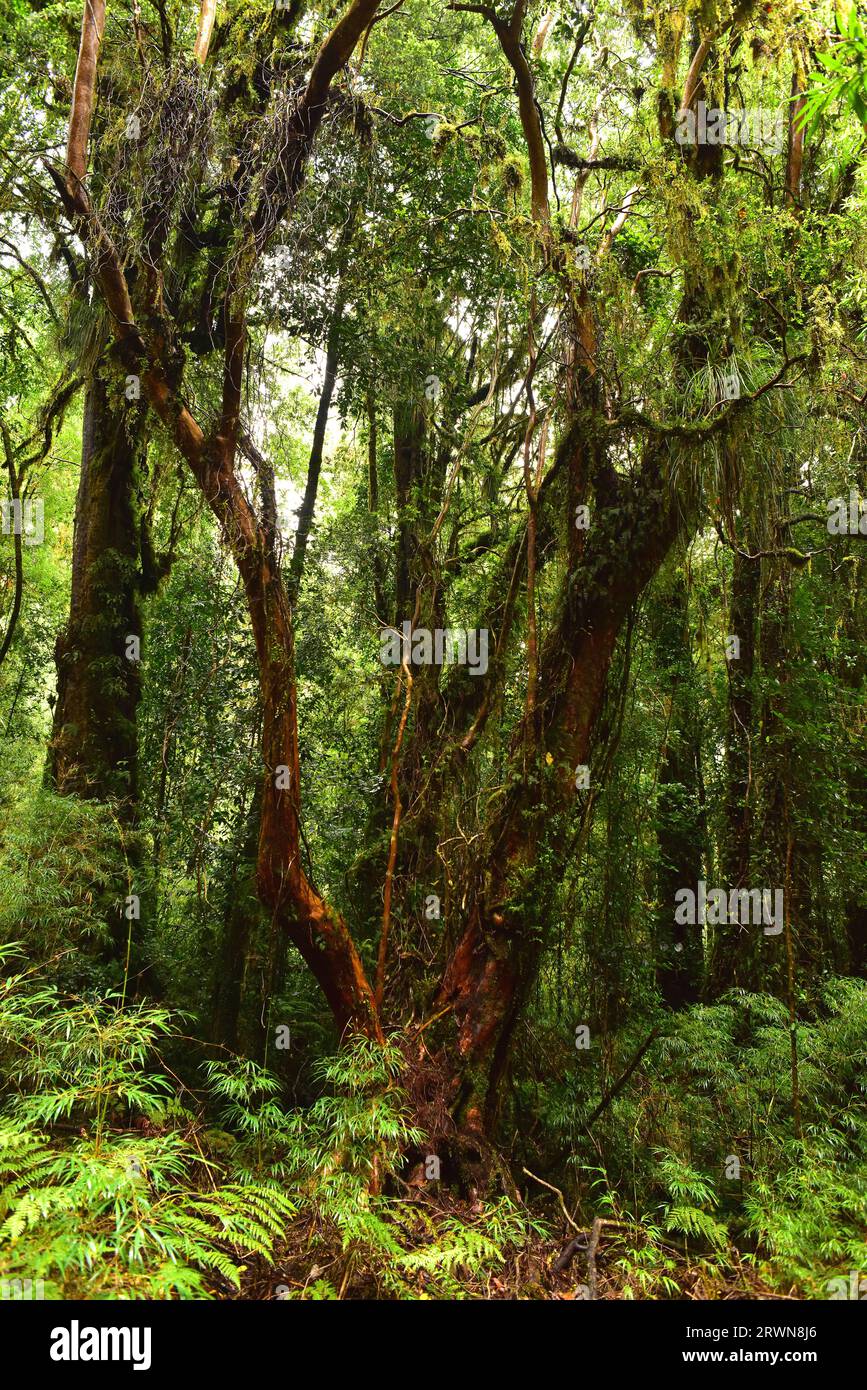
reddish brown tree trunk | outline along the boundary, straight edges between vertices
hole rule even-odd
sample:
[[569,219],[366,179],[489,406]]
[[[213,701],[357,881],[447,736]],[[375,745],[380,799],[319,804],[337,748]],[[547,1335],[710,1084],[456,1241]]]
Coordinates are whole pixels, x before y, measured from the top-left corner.
[[488,836],[486,888],[468,912],[467,925],[446,967],[437,1007],[452,1006],[461,1078],[456,1106],[467,1127],[490,1130],[496,1117],[497,1089],[507,1063],[514,1026],[537,970],[555,892],[548,853],[562,854],[577,765],[589,763],[594,726],[601,710],[609,668],[621,629],[632,605],[661,564],[682,525],[675,508],[662,497],[651,464],[642,490],[635,489],[633,535],[622,534],[622,506],[614,506],[597,523],[586,553],[591,562],[570,587],[562,621],[542,649],[539,718],[542,738],[535,771],[542,784],[517,775],[526,744],[523,726],[513,740],[514,787]]
[[258,657],[263,709],[262,751],[265,770],[257,863],[257,886],[262,902],[273,915],[275,925],[286,931],[321,986],[340,1030],[350,1028],[378,1038],[382,1036],[372,991],[358,953],[343,918],[325,903],[306,877],[300,862],[300,787],[293,629],[286,589],[266,537],[243,496],[233,469],[224,461],[212,477],[219,491],[210,493],[211,503],[230,545],[244,585]]

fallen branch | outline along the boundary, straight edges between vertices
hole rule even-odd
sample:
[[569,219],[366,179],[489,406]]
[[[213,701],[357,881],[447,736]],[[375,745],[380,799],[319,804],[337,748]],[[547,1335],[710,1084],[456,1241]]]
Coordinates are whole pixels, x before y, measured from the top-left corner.
[[540,1178],[525,1167],[521,1170],[529,1177],[558,1196],[563,1214],[567,1222],[575,1230],[580,1232],[578,1227],[568,1212],[562,1191],[546,1181]]

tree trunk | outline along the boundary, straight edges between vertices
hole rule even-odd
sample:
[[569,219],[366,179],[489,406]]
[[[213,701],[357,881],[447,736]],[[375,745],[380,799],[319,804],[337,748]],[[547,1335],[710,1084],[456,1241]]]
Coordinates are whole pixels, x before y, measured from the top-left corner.
[[[722,856],[723,886],[728,890],[749,887],[754,797],[753,751],[756,626],[761,570],[761,561],[747,558],[736,551],[734,555],[728,635],[739,639],[739,657],[728,663],[729,698],[726,743],[726,783]],[[713,997],[736,985],[754,989],[756,983],[756,931],[745,932],[738,924],[714,926],[711,947],[712,960],[710,986]],[[741,549],[750,549],[749,537],[740,541]]]
[[688,640],[688,595],[683,573],[677,573],[661,594],[656,623],[655,643],[662,697],[666,703],[668,722],[660,759],[656,816],[658,855],[657,882],[656,979],[665,1002],[677,1010],[700,998],[703,969],[703,944],[700,928],[689,928],[675,921],[675,896],[678,889],[695,886],[701,877],[704,842],[698,775],[699,743],[697,735],[692,656]]
[[138,788],[136,719],[140,695],[139,651],[142,632],[139,602],[142,576],[140,486],[145,454],[139,411],[124,400],[121,388],[116,399],[97,370],[88,385],[84,408],[81,473],[76,504],[69,624],[56,641],[57,696],[49,758],[49,776],[60,792],[91,799],[116,799],[123,816],[133,816]]
[[618,490],[595,524],[585,553],[587,565],[570,579],[561,622],[543,647],[540,664],[540,705],[533,717],[542,733],[534,777],[527,778],[522,771],[527,731],[520,724],[514,738],[511,788],[487,836],[485,885],[470,906],[464,931],[446,967],[437,1005],[454,1009],[461,1080],[455,1108],[468,1127],[490,1131],[496,1118],[497,1089],[507,1064],[514,1025],[538,967],[556,890],[551,867],[562,856],[574,788],[575,767],[587,762],[617,639],[631,606],[661,564],[683,524],[675,508],[664,498],[652,460],[641,483],[630,487],[634,532],[623,535],[623,494]]

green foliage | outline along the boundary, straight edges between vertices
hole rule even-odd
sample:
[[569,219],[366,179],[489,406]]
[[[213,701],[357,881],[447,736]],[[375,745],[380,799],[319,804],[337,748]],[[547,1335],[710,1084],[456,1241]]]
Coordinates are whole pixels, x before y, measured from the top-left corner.
[[[624,1223],[619,1261],[635,1297],[658,1297],[676,1291],[672,1276],[685,1250],[712,1281],[732,1270],[740,1257],[768,1285],[809,1297],[824,1297],[827,1280],[863,1267],[867,1254],[864,1231],[866,1193],[867,1093],[863,1076],[867,1053],[867,984],[835,979],[827,985],[816,1017],[797,1026],[800,1138],[793,1104],[789,1021],[785,1007],[772,997],[735,992],[715,1006],[699,1006],[680,1015],[651,1053],[646,1082],[617,1098],[603,1123],[605,1167],[590,1164],[581,1170],[592,1175],[586,1200],[590,1208]],[[580,1135],[572,1141],[581,1152]]]
[[[0,809],[0,831],[4,846],[3,892],[0,901],[0,940],[26,939],[33,958],[43,961],[91,944],[105,944],[109,918],[120,923],[123,900],[127,892],[127,875],[111,806],[60,797],[47,790],[30,788],[25,795],[12,796]],[[81,968],[81,960],[64,966],[67,972]]]
[[95,1003],[65,1001],[52,985],[40,985],[30,970],[8,975],[0,987],[0,1045],[4,1098],[0,1119],[0,1270],[2,1276],[43,1280],[48,1298],[208,1298],[216,1288],[238,1288],[247,1258],[256,1255],[268,1260],[296,1207],[278,1182],[251,1182],[245,1172],[228,1181],[220,1164],[207,1157],[190,1117],[178,1128],[171,1080],[152,1068],[159,1042],[172,1032],[167,1012],[147,1007],[123,1008],[116,999]]
[[[231,1153],[235,1165],[248,1165],[252,1179],[265,1174],[288,1182],[301,1211],[314,1216],[318,1233],[313,1250],[336,1242],[357,1285],[371,1285],[393,1298],[466,1298],[527,1241],[546,1233],[542,1224],[505,1197],[482,1205],[471,1215],[445,1215],[385,1194],[397,1182],[405,1150],[419,1147],[424,1136],[408,1122],[399,1077],[406,1062],[395,1038],[382,1046],[363,1039],[316,1064],[324,1092],[307,1111],[285,1114],[274,1101],[274,1080],[249,1063],[208,1063],[209,1087],[223,1103],[222,1122],[240,1136]],[[334,1298],[333,1286],[321,1279],[304,1288],[303,1298]],[[287,1297],[303,1296],[291,1290]]]
[[798,122],[810,135],[814,134],[821,118],[839,104],[855,115],[862,126],[867,127],[867,31],[858,10],[856,0],[839,0],[834,13],[834,19],[837,36],[831,49],[817,55],[822,71],[811,73],[807,92]]

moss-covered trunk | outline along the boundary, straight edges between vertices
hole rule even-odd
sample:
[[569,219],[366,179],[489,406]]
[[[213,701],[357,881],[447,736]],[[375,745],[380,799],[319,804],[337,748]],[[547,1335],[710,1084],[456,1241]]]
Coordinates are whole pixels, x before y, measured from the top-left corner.
[[57,696],[49,760],[49,776],[59,791],[91,799],[117,799],[124,816],[133,816],[138,787],[136,719],[140,695],[140,647],[142,634],[140,600],[142,568],[139,493],[145,453],[138,409],[124,398],[122,387],[115,393],[97,370],[88,384],[84,408],[81,473],[76,505],[69,621],[56,642]]

